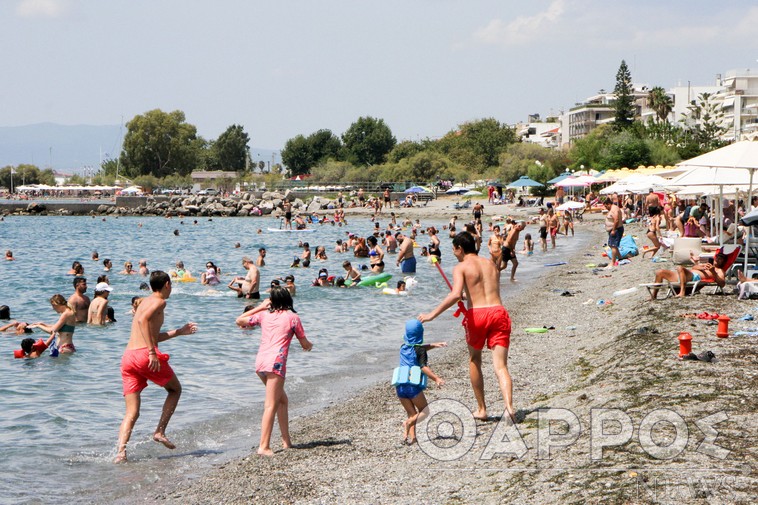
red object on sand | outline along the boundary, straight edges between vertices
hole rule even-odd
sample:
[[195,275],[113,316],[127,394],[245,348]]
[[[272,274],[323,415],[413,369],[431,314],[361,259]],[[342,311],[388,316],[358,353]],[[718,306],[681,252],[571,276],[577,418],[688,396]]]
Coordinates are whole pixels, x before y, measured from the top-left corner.
[[680,348],[680,352],[679,356],[682,357],[691,353],[692,347],[692,336],[687,332],[680,332],[678,337]]
[[729,335],[728,326],[730,319],[727,315],[721,315],[717,318],[718,322],[718,326],[717,329],[716,336],[720,338],[727,338]]

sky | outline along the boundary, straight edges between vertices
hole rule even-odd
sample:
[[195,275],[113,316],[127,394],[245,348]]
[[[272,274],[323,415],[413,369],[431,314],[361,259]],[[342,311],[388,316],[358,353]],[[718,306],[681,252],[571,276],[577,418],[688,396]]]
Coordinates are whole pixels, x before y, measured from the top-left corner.
[[467,121],[492,117],[509,124],[527,120],[528,114],[555,115],[603,89],[612,90],[621,60],[627,61],[634,82],[667,88],[678,84],[709,85],[729,69],[758,68],[758,5],[742,0],[639,0],[635,1],[589,0],[267,0],[1,0],[0,5],[0,39],[2,70],[0,126],[18,126],[46,122],[65,124],[117,125],[151,109],[182,110],[201,136],[213,140],[231,124],[241,124],[257,148],[281,150],[288,138],[326,128],[340,136],[361,115],[384,119],[399,141],[439,137]]

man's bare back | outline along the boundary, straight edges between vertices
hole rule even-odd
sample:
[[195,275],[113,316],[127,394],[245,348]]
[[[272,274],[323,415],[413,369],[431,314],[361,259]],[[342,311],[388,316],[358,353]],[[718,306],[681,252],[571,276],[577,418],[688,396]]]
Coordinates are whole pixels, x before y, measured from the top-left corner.
[[128,350],[154,347],[157,342],[159,333],[164,321],[164,310],[166,305],[166,301],[159,293],[155,292],[142,300],[134,316],[131,329],[130,339],[126,349]]
[[488,307],[493,306],[502,305],[499,291],[499,272],[493,263],[489,260],[474,254],[469,254],[464,257],[463,261],[454,267],[453,277],[455,290],[455,280],[458,275],[462,276],[462,281],[466,295],[468,308]]

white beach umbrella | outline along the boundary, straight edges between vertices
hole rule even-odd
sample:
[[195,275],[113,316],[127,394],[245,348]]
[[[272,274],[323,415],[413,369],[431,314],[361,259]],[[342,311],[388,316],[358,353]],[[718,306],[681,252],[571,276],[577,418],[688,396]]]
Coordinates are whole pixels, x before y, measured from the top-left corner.
[[580,209],[585,207],[585,203],[574,201],[568,201],[555,208],[559,211],[574,210]]

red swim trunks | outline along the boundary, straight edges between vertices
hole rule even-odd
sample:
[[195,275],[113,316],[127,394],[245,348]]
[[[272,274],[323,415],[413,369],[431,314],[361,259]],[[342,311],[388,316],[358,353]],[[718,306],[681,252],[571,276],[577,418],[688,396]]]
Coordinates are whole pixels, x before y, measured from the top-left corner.
[[508,348],[510,343],[511,321],[508,313],[503,306],[491,306],[493,307],[476,308],[468,309],[465,323],[466,333],[466,342],[472,347],[479,350],[484,349],[485,342],[490,350],[496,346],[501,346]]
[[157,372],[152,372],[149,368],[149,355],[147,347],[139,349],[126,349],[122,358],[121,368],[124,396],[142,391],[147,385],[147,379],[160,386],[164,386],[175,376],[174,372],[168,363],[169,355],[161,353],[156,347],[156,353],[160,363],[160,370]]

